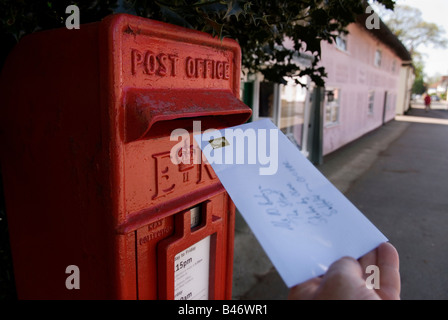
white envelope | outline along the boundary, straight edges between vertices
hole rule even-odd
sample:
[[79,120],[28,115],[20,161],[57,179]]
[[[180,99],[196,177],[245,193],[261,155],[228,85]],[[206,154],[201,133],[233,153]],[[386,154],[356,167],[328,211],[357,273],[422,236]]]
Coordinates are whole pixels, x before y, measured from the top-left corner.
[[195,139],[223,185],[288,287],[296,285],[314,277],[322,275],[333,262],[344,256],[350,256],[357,259],[388,239],[339,191],[318,171],[270,120],[261,120],[254,122],[221,130],[208,130],[202,134],[194,135]]

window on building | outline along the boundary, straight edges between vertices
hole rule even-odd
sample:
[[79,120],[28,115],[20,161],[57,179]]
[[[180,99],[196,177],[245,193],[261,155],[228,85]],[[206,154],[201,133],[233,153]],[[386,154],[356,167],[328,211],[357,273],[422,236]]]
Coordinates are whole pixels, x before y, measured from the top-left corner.
[[380,67],[381,66],[382,54],[380,50],[378,48],[375,52],[375,57],[374,64],[376,67]]
[[339,123],[340,103],[340,93],[341,95],[340,89],[327,89],[325,92],[325,125],[328,126],[333,125]]
[[369,114],[373,114],[374,110],[374,101],[375,93],[372,89],[368,94],[368,112]]
[[348,51],[347,44],[347,39],[346,35],[340,34],[342,35],[337,36],[335,40],[336,46],[339,49],[343,51]]
[[[278,126],[287,137],[300,147],[302,146],[303,130],[305,106],[307,95],[307,88],[296,84],[294,80],[288,79],[286,84],[280,86],[280,105],[279,124]],[[308,81],[307,77],[297,78],[302,83],[307,83]]]
[[396,62],[395,58],[392,62],[392,73],[395,73],[396,69]]

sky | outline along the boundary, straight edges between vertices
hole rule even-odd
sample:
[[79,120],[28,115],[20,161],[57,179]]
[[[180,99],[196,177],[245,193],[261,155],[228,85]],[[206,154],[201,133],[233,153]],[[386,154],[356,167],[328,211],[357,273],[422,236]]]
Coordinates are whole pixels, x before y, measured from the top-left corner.
[[[445,31],[445,37],[448,38],[448,0],[397,0],[395,5],[406,5],[417,8],[422,12],[422,19],[427,22],[432,22],[442,27]],[[437,74],[442,75],[448,75],[448,49],[435,49],[429,46],[427,47],[418,47],[419,51],[426,54],[424,57],[425,65],[424,71],[427,77],[431,77]]]

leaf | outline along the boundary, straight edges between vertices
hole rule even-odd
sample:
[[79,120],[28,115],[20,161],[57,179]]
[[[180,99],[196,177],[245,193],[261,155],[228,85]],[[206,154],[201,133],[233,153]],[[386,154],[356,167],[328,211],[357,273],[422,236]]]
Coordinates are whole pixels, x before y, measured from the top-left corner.
[[215,1],[201,1],[194,4],[192,5],[201,9],[199,10],[209,15],[218,14],[226,11],[228,7],[223,3]]
[[223,37],[223,27],[224,25],[217,22],[204,15],[203,17],[207,25],[211,26],[213,31],[213,36],[218,35],[218,36],[221,40]]
[[326,11],[323,9],[318,9],[311,12],[311,16],[313,20],[313,24],[314,23],[318,25],[324,25],[328,24],[329,18],[327,11]]
[[243,7],[242,9],[239,3],[243,1],[236,0],[232,0],[228,2],[227,7],[227,11],[223,19],[228,18],[226,17],[235,16],[237,20],[238,19],[240,14],[244,12]]
[[164,5],[157,3],[160,7],[160,11],[162,15],[166,18],[167,22],[184,27],[191,28],[189,29],[194,29],[194,27],[186,20],[176,12],[170,8]]

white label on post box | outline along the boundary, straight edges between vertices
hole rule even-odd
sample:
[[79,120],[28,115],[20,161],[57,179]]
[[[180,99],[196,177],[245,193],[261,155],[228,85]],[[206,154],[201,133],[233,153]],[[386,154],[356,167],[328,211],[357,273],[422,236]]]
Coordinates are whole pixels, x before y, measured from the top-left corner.
[[210,251],[210,236],[208,236],[175,256],[174,265],[174,300],[207,300],[209,295],[209,273]]

